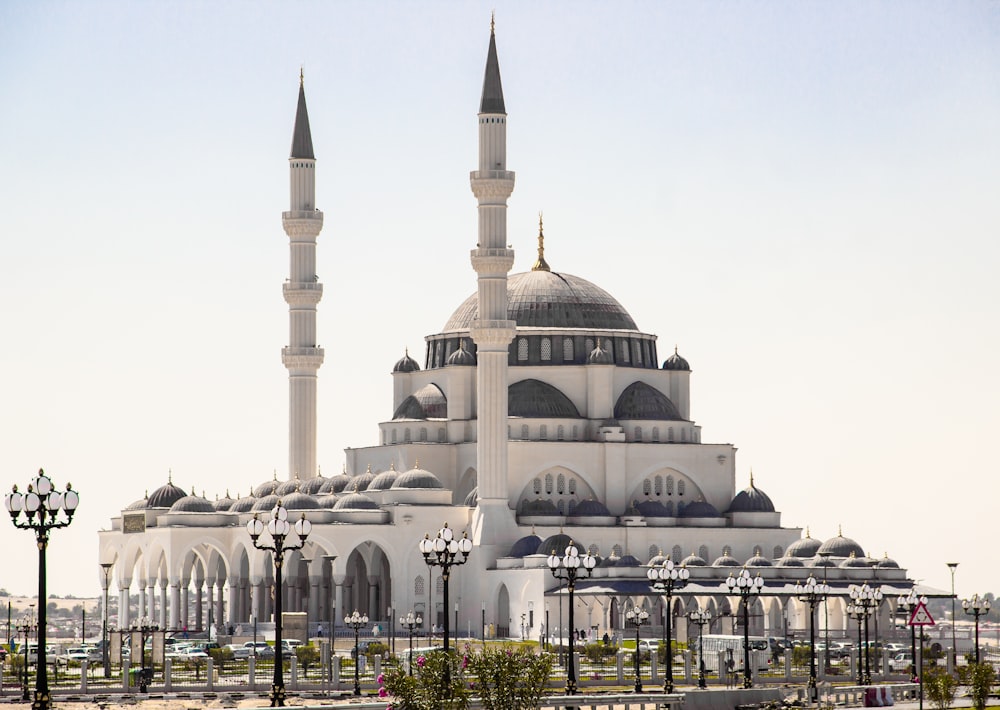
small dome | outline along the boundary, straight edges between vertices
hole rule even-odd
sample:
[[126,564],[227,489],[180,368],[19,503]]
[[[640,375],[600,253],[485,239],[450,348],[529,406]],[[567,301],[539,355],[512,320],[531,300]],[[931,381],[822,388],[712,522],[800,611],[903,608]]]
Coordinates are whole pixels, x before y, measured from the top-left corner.
[[805,567],[804,563],[801,558],[785,556],[779,559],[775,564],[776,567]]
[[773,563],[768,559],[761,556],[758,550],[753,557],[747,560],[744,566],[748,568],[759,567],[772,567]]
[[728,550],[726,550],[723,555],[715,559],[712,564],[713,567],[741,567],[741,566],[738,560],[732,556]]
[[591,499],[580,501],[568,517],[606,517],[612,515],[604,503]]
[[510,551],[509,556],[512,557],[522,558],[528,555],[532,555],[537,553],[542,542],[540,537],[533,533],[532,534],[521,538],[515,542]]
[[755,487],[752,473],[751,473],[749,486],[734,497],[726,513],[748,512],[751,513],[759,512],[774,513],[775,509],[771,499],[762,491]]
[[672,401],[664,394],[655,388],[641,381],[636,381],[627,386],[616,402],[614,410],[614,417],[619,420],[682,420],[681,415]]
[[595,347],[589,354],[587,360],[587,364],[613,364],[613,356],[611,352],[603,348],[599,338]]
[[700,500],[688,504],[681,510],[678,517],[687,518],[701,518],[720,517],[716,508],[706,501]]
[[212,513],[216,512],[213,504],[204,497],[195,495],[192,491],[192,494],[183,497],[175,502],[170,508],[171,513],[183,512],[194,513]]
[[259,512],[270,511],[277,505],[280,499],[276,494],[270,494],[259,498],[255,501],[251,509],[252,512]]
[[647,566],[651,567],[662,566],[666,561],[670,559],[667,555],[666,557],[661,549],[656,555],[655,555],[648,561]]
[[644,517],[651,518],[665,518],[674,517],[671,509],[667,508],[664,504],[657,500],[646,500],[642,501],[635,501],[633,505],[637,512]]
[[311,495],[315,495],[319,493],[321,489],[328,479],[320,475],[313,478],[303,481],[299,489],[300,492]]
[[398,372],[405,373],[419,371],[421,366],[413,359],[409,356],[407,348],[403,357],[395,363],[392,370],[394,373]]
[[692,552],[690,555],[683,559],[681,564],[687,567],[703,567],[707,566],[707,562],[701,557]]
[[376,510],[380,508],[375,501],[361,493],[352,492],[339,498],[334,506],[334,510]]
[[147,508],[170,508],[175,503],[187,495],[185,491],[172,483],[172,481],[168,481],[168,483],[156,489],[147,499]]
[[673,354],[666,359],[661,368],[665,370],[682,371],[690,371],[690,367],[688,361],[679,355],[676,346]]
[[235,500],[231,498],[227,489],[226,496],[213,502],[214,509],[218,512],[228,512],[235,502]]
[[302,484],[301,480],[296,475],[294,478],[280,483],[275,489],[273,493],[279,496],[285,496],[297,491],[299,491]]
[[637,567],[642,566],[640,561],[635,557],[630,554],[626,554],[619,558],[618,558],[614,566],[617,567]]
[[786,550],[784,556],[787,557],[796,557],[802,559],[812,558],[816,555],[822,543],[818,540],[811,538],[808,529],[807,529],[804,537],[792,543]]
[[508,413],[510,417],[539,418],[581,418],[577,408],[565,394],[552,385],[536,379],[527,379],[514,383],[508,387]]
[[148,504],[148,497],[144,497],[128,505],[124,510],[129,511],[144,510],[149,507]]
[[320,509],[333,509],[339,498],[336,494],[322,494],[316,498],[317,506]]
[[366,490],[372,491],[379,490],[387,490],[391,488],[398,477],[398,473],[395,469],[392,463],[389,470],[384,471],[376,475],[369,484]]
[[460,339],[460,348],[452,353],[447,359],[446,364],[450,366],[476,366],[476,357],[472,352],[466,349],[465,339]]
[[365,473],[351,478],[345,489],[350,492],[357,492],[367,490],[368,486],[374,481],[375,475],[371,470],[370,464],[366,469]]
[[865,556],[858,557],[852,551],[851,555],[840,563],[839,567],[844,568],[869,568],[875,566],[875,561]]
[[613,552],[607,557],[603,559],[599,562],[597,566],[601,568],[609,568],[616,567],[618,562],[620,558]]
[[241,513],[250,512],[258,499],[251,493],[250,495],[237,499],[230,507],[229,512]]
[[478,504],[478,487],[474,487],[469,493],[466,497],[464,501],[464,505],[471,507],[476,507]]
[[276,478],[276,473],[274,478],[259,485],[254,489],[253,494],[255,497],[259,498],[270,495],[277,489],[280,483]]
[[837,567],[837,563],[836,563],[827,557],[816,556],[805,562],[805,566],[812,567]]
[[580,552],[581,555],[586,553],[587,547],[583,544],[564,533],[559,533],[546,538],[538,547],[536,554],[544,554],[548,556],[553,553],[560,557],[564,555],[566,549],[570,544],[574,544]]
[[282,498],[281,503],[287,510],[292,511],[313,510],[319,507],[317,499],[312,496],[296,491]]
[[881,569],[900,569],[899,564],[894,560],[890,558],[889,559],[886,553],[883,558],[877,562],[875,566]]
[[864,551],[858,543],[851,539],[844,537],[840,531],[838,531],[838,536],[830,539],[824,542],[817,551],[818,555],[828,554],[829,556],[841,558],[847,558],[853,555],[857,557],[865,557]]
[[533,516],[556,516],[560,515],[555,504],[549,499],[536,498],[534,501],[523,501],[520,515]]
[[418,420],[435,419],[443,419],[447,417],[447,399],[440,388],[435,383],[429,383],[404,399],[393,414],[393,420],[410,419]]
[[405,472],[399,475],[392,487],[394,489],[443,489],[442,483],[434,474],[429,471],[419,468],[419,462],[417,462],[416,467]]
[[333,494],[342,493],[351,481],[351,477],[344,473],[340,473],[335,475],[328,479],[322,486],[319,492],[321,494]]

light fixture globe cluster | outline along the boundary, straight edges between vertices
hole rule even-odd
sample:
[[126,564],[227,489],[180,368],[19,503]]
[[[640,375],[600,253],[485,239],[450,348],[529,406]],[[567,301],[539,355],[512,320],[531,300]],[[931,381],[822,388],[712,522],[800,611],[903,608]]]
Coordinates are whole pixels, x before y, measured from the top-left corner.
[[424,556],[426,560],[435,555],[439,559],[446,557],[449,561],[454,559],[459,552],[465,559],[471,552],[473,546],[466,533],[459,539],[455,539],[453,530],[445,523],[435,538],[431,538],[427,534],[419,544],[419,550]]
[[[247,523],[246,528],[254,543],[266,529],[274,537],[283,537],[288,535],[293,527],[288,521],[288,510],[279,502],[271,511],[271,516],[266,525],[260,520],[257,514]],[[294,523],[294,530],[298,537],[304,542],[312,530],[312,524],[305,516],[303,512],[301,518]]]
[[980,662],[979,627],[980,623],[979,618],[988,614],[991,607],[991,603],[989,599],[979,596],[977,592],[971,599],[965,599],[962,603],[963,611],[969,615],[974,616],[975,622],[975,662],[978,666]]
[[764,581],[759,573],[753,578],[748,569],[744,568],[740,573],[734,576],[731,572],[726,581],[726,586],[731,592],[744,593],[755,593],[759,594],[764,585]]
[[547,559],[547,565],[551,570],[555,570],[561,567],[570,570],[576,570],[582,566],[588,573],[596,567],[597,563],[597,558],[588,552],[581,556],[577,547],[572,543],[564,549],[564,554],[561,558],[553,551]]
[[883,599],[883,591],[879,588],[869,586],[867,582],[860,585],[851,585],[849,589],[850,597],[858,614],[863,618],[864,628],[864,647],[866,651],[864,655],[864,671],[862,675],[861,685],[870,685],[872,681],[870,655],[867,651],[869,647],[869,616],[881,603]]
[[55,490],[51,481],[40,468],[38,475],[28,487],[27,493],[20,494],[16,485],[6,497],[5,504],[8,512],[16,524],[21,513],[25,513],[29,521],[34,519],[36,514],[42,522],[46,517],[55,518],[61,508],[70,520],[79,505],[79,496],[76,491],[72,490],[72,486],[68,483],[65,492]]
[[690,572],[684,564],[677,565],[670,559],[666,559],[660,566],[651,566],[647,571],[647,578],[655,591],[663,594],[666,598],[666,613],[664,617],[664,639],[667,657],[665,667],[664,693],[674,693],[673,666],[673,646],[671,628],[672,604],[671,600],[674,591],[686,585],[690,577]]
[[739,594],[742,600],[743,612],[744,641],[743,645],[744,665],[744,670],[743,688],[748,689],[753,687],[753,682],[750,658],[749,629],[749,598],[754,595],[759,595],[764,586],[764,581],[759,572],[752,578],[750,572],[745,566],[737,575],[730,573],[725,582],[729,592]]
[[818,582],[814,576],[810,574],[805,583],[797,582],[794,588],[794,592],[799,601],[805,602],[809,606],[810,654],[810,674],[807,686],[811,702],[818,702],[818,691],[816,671],[815,642],[815,614],[817,605],[826,599],[830,593],[830,586],[824,582]]
[[361,614],[356,608],[352,614],[344,617],[344,621],[345,625],[353,630],[355,638],[354,655],[354,696],[360,696],[361,692],[359,672],[360,660],[360,650],[359,643],[360,629],[366,626],[369,622],[369,617],[365,614]]
[[640,627],[646,624],[649,618],[649,613],[641,607],[637,605],[626,610],[624,615],[627,625],[633,626],[636,631],[636,650],[634,655],[635,673],[635,678],[634,689],[636,693],[641,693],[643,689],[641,681],[641,656],[639,644],[639,633]]
[[647,571],[647,578],[653,584],[670,581],[679,582],[686,582],[690,577],[690,571],[683,565],[675,565],[672,560],[668,559],[660,566],[650,567]]
[[805,596],[809,596],[824,597],[830,593],[830,589],[829,585],[823,582],[818,582],[814,576],[810,575],[804,584],[800,582],[795,584],[795,594],[800,597]]
[[[916,588],[912,588],[907,594],[900,594],[897,599],[897,608],[908,614],[916,610],[918,605],[926,605],[928,601],[928,596],[918,595]],[[911,638],[911,654],[912,682],[919,682],[919,678],[916,670],[916,661],[917,657],[916,644],[916,626],[912,624],[907,624],[910,626]]]

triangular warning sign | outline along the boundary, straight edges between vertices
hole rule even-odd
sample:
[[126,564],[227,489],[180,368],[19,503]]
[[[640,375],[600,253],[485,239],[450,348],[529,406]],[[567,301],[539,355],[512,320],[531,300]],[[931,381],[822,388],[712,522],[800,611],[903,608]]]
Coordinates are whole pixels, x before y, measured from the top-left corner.
[[935,622],[926,606],[923,602],[918,602],[912,613],[908,623],[912,626],[931,626],[935,625]]

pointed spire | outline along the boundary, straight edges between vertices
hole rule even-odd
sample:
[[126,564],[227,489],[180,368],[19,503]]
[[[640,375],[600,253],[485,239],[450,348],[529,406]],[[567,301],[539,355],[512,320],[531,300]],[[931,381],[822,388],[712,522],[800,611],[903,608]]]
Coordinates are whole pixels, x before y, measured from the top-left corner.
[[491,15],[491,32],[481,100],[480,114],[506,114],[496,47],[494,27],[494,19]]
[[293,135],[290,158],[308,159],[315,160],[304,90],[304,74],[300,67],[300,86]]
[[539,212],[539,225],[537,254],[537,258],[532,268],[533,271],[544,271],[549,272],[551,270],[544,257],[544,244],[543,221],[543,216],[542,212]]

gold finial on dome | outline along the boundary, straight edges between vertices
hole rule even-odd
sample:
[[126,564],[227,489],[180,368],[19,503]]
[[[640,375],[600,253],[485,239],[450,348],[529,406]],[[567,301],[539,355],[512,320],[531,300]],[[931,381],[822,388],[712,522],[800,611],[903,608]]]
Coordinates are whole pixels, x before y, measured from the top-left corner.
[[495,10],[491,10],[491,23],[490,27],[491,31],[491,35],[495,33]]
[[753,472],[751,466],[750,473],[750,487],[754,487],[754,477]]
[[543,221],[543,213],[539,211],[538,253],[538,256],[532,268],[533,271],[544,271],[549,272],[551,270],[544,257],[544,244]]
[[843,537],[842,529],[842,525],[840,524],[838,524],[838,537]]
[[303,65],[300,65],[300,86],[304,86],[304,69]]

